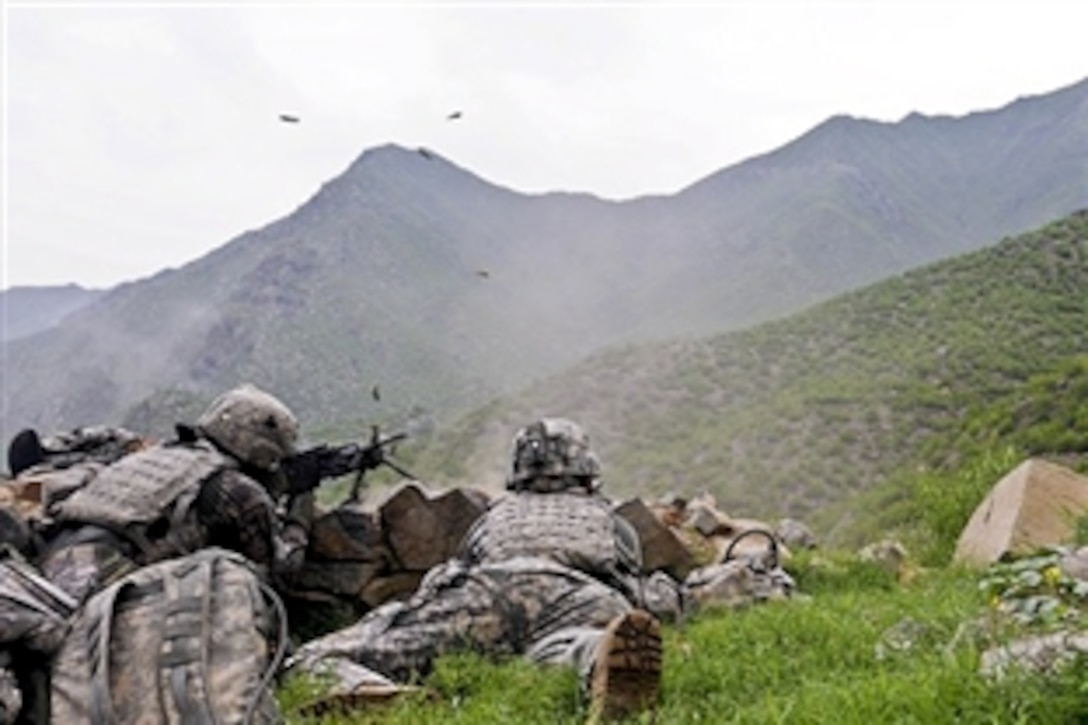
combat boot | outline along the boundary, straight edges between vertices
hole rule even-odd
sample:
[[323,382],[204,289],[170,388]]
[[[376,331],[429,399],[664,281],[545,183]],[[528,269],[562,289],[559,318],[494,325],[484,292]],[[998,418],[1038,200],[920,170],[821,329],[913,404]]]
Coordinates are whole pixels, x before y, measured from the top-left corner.
[[659,621],[645,610],[635,609],[617,617],[610,623],[597,647],[595,660],[590,676],[591,720],[613,720],[654,708],[659,697],[662,660],[662,646]]

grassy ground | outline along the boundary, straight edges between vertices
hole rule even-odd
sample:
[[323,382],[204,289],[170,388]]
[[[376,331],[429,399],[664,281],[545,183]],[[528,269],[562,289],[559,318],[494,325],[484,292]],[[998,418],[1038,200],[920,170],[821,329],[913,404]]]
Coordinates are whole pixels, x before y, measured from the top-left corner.
[[[980,588],[980,574],[956,569],[917,570],[906,584],[873,565],[847,557],[811,556],[791,566],[804,597],[740,610],[704,611],[681,626],[666,626],[662,698],[655,716],[645,715],[632,722],[681,723],[833,723],[837,725],[883,723],[1088,723],[1088,690],[1079,661],[1062,675],[989,681],[978,673],[979,653],[994,642],[1008,639],[1026,629],[998,615],[991,593]],[[431,697],[415,696],[347,716],[325,717],[322,723],[500,723],[504,725],[585,722],[588,716],[572,671],[534,667],[524,662],[490,663],[472,655],[444,658],[427,683]],[[293,680],[280,689],[280,701],[290,722],[319,722],[297,716],[299,705],[315,695],[312,684]]]

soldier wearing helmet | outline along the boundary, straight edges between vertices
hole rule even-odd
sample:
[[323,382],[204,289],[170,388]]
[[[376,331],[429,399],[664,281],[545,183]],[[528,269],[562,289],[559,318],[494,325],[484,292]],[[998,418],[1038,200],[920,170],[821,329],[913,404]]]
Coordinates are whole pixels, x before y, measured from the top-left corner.
[[[601,493],[601,466],[582,427],[563,418],[544,418],[521,429],[514,437],[507,491],[470,527],[458,557],[429,571],[410,600],[388,603],[368,613],[356,624],[303,645],[289,665],[317,673],[332,673],[338,683],[331,698],[364,699],[369,688],[389,687],[427,672],[436,656],[465,647],[498,655],[522,655],[537,663],[576,667],[594,710],[605,716],[624,715],[652,706],[658,692],[661,661],[659,616],[677,616],[684,601],[674,580],[651,583],[641,573],[641,547],[636,533]],[[646,596],[660,584],[666,585],[665,596]]]
[[539,493],[552,493],[567,490],[582,490],[589,493],[599,491],[601,470],[599,460],[590,447],[588,437],[580,426],[568,420],[559,418],[545,418],[530,425],[520,431],[514,439],[510,474],[507,481],[507,489],[511,491],[531,491]]
[[213,545],[238,551],[271,572],[281,562],[285,550],[273,498],[281,461],[294,452],[298,433],[297,419],[279,399],[249,384],[227,391],[212,402],[193,427],[178,426],[178,439],[154,445],[126,456],[108,466],[73,493],[50,507],[49,513],[59,526],[38,561],[43,573],[79,601],[134,568]]

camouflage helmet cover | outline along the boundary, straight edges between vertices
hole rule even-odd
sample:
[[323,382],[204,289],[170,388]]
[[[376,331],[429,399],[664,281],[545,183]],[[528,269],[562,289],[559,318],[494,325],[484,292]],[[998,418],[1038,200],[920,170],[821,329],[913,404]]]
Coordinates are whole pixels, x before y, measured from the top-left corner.
[[594,491],[598,490],[601,467],[597,457],[590,447],[589,437],[580,426],[570,420],[559,418],[544,418],[520,430],[514,439],[511,470],[507,485],[509,490],[530,490],[540,492],[553,492],[579,487]]
[[294,453],[298,434],[298,423],[294,415],[280,400],[250,384],[246,384],[219,395],[197,420],[196,427],[203,435],[229,454],[261,470],[272,471],[277,469],[281,460]]

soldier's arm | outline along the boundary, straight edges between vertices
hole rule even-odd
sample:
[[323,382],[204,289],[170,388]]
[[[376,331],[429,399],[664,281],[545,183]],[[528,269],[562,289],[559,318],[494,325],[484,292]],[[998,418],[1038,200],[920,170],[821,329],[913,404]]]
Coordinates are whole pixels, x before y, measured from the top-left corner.
[[275,563],[278,522],[276,516],[274,501],[261,485],[237,471],[226,470],[204,485],[196,503],[198,515],[208,531],[208,545],[221,547],[237,551],[258,565],[271,569]]

